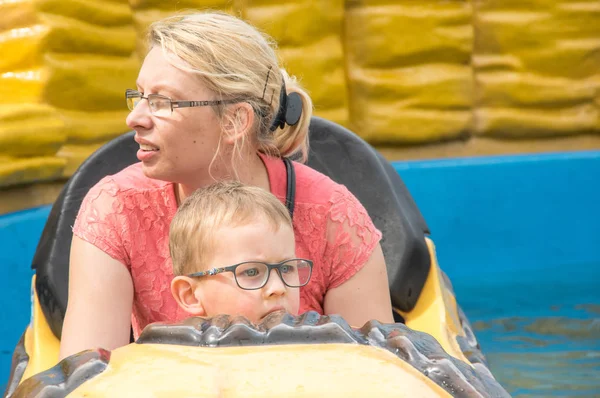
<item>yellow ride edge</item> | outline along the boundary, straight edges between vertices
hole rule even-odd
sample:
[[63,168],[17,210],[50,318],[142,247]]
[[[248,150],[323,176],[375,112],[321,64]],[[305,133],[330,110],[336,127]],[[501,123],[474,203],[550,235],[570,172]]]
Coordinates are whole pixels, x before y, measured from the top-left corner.
[[456,299],[452,291],[446,286],[436,257],[435,245],[431,239],[426,237],[425,239],[429,250],[431,262],[430,271],[415,307],[409,313],[394,309],[398,313],[404,317],[406,326],[414,330],[427,333],[434,337],[448,354],[468,364],[472,365],[463,353],[457,341],[457,336],[466,337],[458,313]]
[[40,306],[35,286],[36,274],[32,278],[31,292],[32,290],[32,314],[30,324],[26,330],[24,342],[26,352],[29,357],[28,363],[25,370],[22,378],[19,384],[24,380],[33,375],[48,369],[55,365],[58,361],[59,355],[60,342],[53,333],[48,324]]

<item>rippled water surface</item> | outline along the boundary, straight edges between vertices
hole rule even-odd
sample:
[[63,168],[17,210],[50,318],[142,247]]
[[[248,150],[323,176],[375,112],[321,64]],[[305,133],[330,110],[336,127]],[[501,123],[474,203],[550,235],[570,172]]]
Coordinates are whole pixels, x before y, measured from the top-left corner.
[[578,278],[569,273],[559,274],[544,283],[530,279],[529,282],[519,281],[518,275],[509,283],[484,283],[477,287],[461,286],[456,289],[459,301],[470,320],[495,376],[514,397],[600,397],[600,282],[600,265],[596,265]]

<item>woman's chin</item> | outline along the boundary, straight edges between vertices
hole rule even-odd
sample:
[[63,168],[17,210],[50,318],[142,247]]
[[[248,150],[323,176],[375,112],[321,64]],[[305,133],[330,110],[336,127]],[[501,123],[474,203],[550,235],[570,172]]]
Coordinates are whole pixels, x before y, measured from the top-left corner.
[[152,179],[167,181],[171,181],[170,175],[160,168],[157,164],[153,164],[148,162],[142,162],[142,170],[145,176]]

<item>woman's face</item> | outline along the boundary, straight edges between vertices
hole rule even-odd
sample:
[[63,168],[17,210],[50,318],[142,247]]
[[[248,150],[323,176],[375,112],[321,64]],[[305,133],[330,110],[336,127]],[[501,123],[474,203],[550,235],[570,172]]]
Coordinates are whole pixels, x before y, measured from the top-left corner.
[[[174,108],[170,116],[157,116],[152,114],[147,100],[141,100],[127,118],[127,125],[136,132],[135,139],[140,146],[137,156],[142,163],[145,175],[151,178],[184,184],[193,185],[209,177],[209,167],[218,148],[221,134],[221,127],[219,118],[211,107]],[[193,74],[181,70],[171,65],[165,57],[160,47],[155,46],[147,55],[140,70],[137,82],[137,90],[145,96],[149,94],[160,94],[175,100],[203,101],[217,99]],[[184,62],[169,54],[180,64]],[[218,166],[217,161],[212,169],[213,173]]]

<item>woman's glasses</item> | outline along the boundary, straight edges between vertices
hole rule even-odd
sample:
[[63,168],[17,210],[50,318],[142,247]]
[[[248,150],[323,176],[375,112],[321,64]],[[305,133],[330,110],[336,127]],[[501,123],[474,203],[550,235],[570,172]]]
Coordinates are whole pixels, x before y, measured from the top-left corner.
[[161,117],[170,116],[175,108],[209,106],[213,106],[240,102],[236,100],[198,101],[175,101],[168,97],[158,94],[149,94],[145,96],[141,93],[135,90],[127,89],[125,94],[127,105],[130,111],[134,109],[142,99],[146,99],[148,102],[150,110],[152,114]]
[[260,289],[265,286],[273,269],[277,270],[277,272],[284,284],[289,287],[294,288],[305,286],[309,281],[312,273],[313,261],[302,259],[290,259],[282,262],[273,264],[255,261],[241,263],[227,267],[215,268],[205,271],[193,273],[188,275],[190,277],[197,277],[210,276],[225,272],[233,272],[237,285],[244,290],[253,290]]

